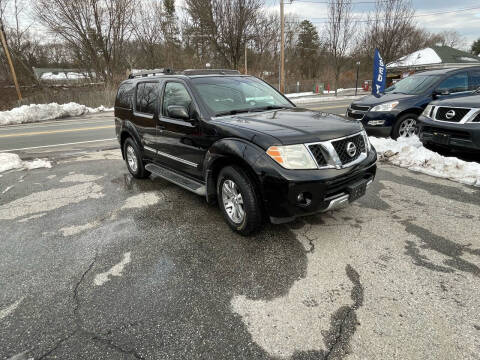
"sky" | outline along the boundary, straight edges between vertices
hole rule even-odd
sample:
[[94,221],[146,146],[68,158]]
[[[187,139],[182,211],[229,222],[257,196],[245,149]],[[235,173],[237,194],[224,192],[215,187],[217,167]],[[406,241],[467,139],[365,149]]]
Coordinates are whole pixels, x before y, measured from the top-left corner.
[[[435,33],[447,30],[457,30],[465,39],[465,48],[470,48],[472,42],[480,37],[480,0],[411,0],[416,11],[415,22],[420,26],[425,28],[429,31]],[[285,0],[285,13],[294,13],[298,15],[300,19],[310,19],[317,27],[321,27],[327,16],[325,0]],[[367,13],[374,9],[374,0],[351,0],[354,4],[353,9],[355,18],[365,18]],[[266,6],[272,10],[279,8],[279,0],[266,0]],[[466,11],[457,11],[463,9],[470,9]]]

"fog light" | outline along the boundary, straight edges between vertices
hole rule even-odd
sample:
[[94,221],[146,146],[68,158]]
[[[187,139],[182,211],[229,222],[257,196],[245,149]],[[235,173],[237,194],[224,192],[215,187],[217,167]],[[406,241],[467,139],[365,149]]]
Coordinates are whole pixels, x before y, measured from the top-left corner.
[[297,195],[297,199],[298,205],[303,206],[301,207],[306,207],[310,205],[312,201],[312,196],[310,193],[306,192],[302,192]]
[[372,121],[368,121],[368,125],[376,126],[380,126],[384,125],[385,121],[386,120],[370,120]]

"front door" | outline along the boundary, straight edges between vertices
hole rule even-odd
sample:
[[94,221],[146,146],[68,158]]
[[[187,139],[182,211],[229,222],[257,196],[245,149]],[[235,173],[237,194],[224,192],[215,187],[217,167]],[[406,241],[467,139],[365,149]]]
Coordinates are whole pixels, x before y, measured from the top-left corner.
[[[207,150],[202,141],[202,127],[200,122],[198,121],[197,108],[192,96],[181,81],[167,81],[163,88],[163,94],[161,108],[157,128],[157,161],[171,168],[202,180],[202,166],[204,157]],[[170,106],[180,106],[184,107],[189,115],[189,119],[185,119],[177,118],[168,112]]]

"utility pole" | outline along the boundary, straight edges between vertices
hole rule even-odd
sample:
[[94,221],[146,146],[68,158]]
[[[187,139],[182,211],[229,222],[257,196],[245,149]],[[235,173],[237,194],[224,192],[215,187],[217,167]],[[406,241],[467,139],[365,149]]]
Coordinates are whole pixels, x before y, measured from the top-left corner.
[[285,32],[284,13],[284,0],[280,0],[280,7],[281,29],[281,34],[280,55],[280,92],[284,93],[285,89],[285,51],[284,47],[285,39],[285,35],[284,30]]
[[1,40],[7,60],[8,61],[12,77],[15,85],[18,98],[18,100],[22,100],[22,97],[19,85],[17,79],[13,63],[12,62],[9,51],[7,45],[4,30],[3,23],[0,18],[0,36]]
[[245,74],[248,74],[247,59],[247,41],[245,41]]
[[357,95],[358,83],[359,71],[360,61],[357,61],[356,63],[357,67],[356,76],[356,81],[355,92],[355,96]]

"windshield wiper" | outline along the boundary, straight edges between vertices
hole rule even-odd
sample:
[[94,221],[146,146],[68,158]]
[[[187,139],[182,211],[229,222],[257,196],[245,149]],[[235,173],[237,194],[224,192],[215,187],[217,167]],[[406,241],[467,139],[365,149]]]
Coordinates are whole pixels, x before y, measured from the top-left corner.
[[216,113],[215,116],[236,115],[234,114],[245,113],[250,112],[250,109],[238,109],[234,110],[231,110],[223,112]]
[[265,111],[269,110],[282,109],[287,108],[286,106],[274,105],[270,105],[268,106],[256,108],[253,108],[249,111],[256,112]]

